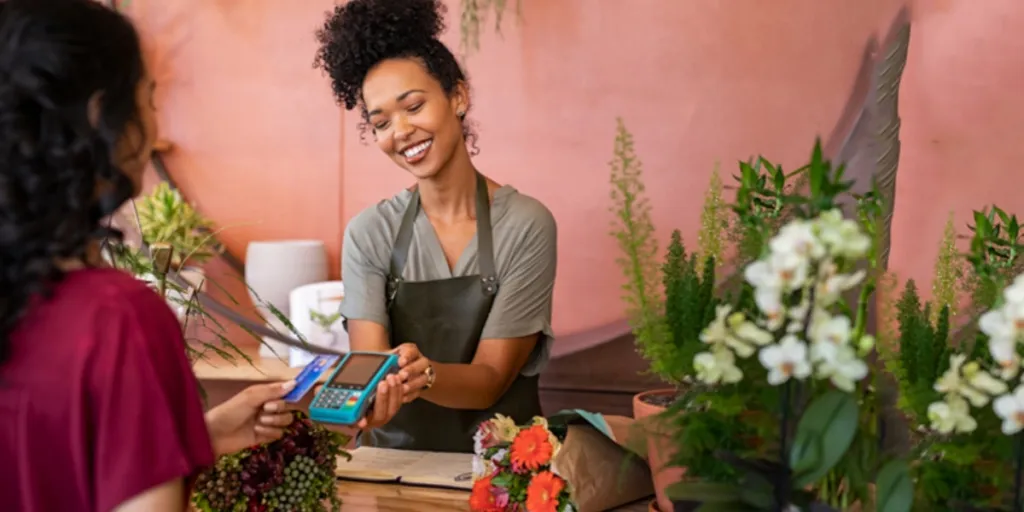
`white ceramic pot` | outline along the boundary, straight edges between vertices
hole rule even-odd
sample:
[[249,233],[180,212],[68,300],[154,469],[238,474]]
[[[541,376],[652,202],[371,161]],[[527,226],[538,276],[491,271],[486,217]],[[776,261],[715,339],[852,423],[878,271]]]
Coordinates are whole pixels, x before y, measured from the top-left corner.
[[[289,301],[291,291],[303,285],[325,281],[328,275],[327,257],[324,242],[315,240],[270,240],[251,242],[247,248],[245,267],[245,280],[250,288],[249,293],[260,314],[266,321],[268,326],[284,334],[290,334],[289,330],[273,313],[267,304],[273,305],[282,315],[288,315],[290,310]],[[288,347],[270,339],[265,339],[260,351],[261,356],[288,358],[289,352]]]

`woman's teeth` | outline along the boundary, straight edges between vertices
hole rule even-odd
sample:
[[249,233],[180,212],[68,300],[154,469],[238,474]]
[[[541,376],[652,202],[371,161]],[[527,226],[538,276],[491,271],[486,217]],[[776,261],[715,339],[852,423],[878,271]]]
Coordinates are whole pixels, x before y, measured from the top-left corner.
[[414,158],[418,156],[428,149],[432,145],[432,140],[428,140],[416,145],[403,151],[403,155],[407,158]]

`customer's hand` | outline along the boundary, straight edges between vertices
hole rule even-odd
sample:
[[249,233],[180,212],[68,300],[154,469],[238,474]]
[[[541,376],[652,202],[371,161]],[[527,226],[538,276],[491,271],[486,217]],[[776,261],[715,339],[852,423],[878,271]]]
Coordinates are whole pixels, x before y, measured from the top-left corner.
[[215,407],[206,413],[206,423],[217,456],[234,453],[251,446],[273,441],[282,437],[284,430],[294,420],[292,412],[296,407],[281,400],[295,385],[294,381],[254,385],[245,389],[227,401]]
[[426,357],[422,355],[415,343],[404,343],[391,351],[399,356],[399,364],[400,370],[398,375],[402,383],[402,403],[408,403],[418,398],[428,383],[426,372],[431,365],[431,361]]
[[399,377],[394,374],[390,374],[378,384],[373,404],[366,414],[357,424],[358,429],[376,428],[386,424],[396,415],[402,404],[402,387]]

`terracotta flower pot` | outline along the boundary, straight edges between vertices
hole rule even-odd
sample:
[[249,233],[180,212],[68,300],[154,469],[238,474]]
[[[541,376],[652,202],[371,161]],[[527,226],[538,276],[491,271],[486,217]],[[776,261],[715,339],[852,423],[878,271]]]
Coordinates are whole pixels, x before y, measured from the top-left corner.
[[644,398],[663,397],[674,397],[678,392],[673,389],[659,389],[645,392],[635,395],[633,399],[633,407],[634,417],[644,430],[646,436],[648,455],[648,461],[653,478],[653,484],[656,494],[657,509],[652,505],[652,510],[659,510],[663,512],[671,512],[673,508],[672,502],[665,494],[665,490],[668,486],[683,480],[684,468],[666,466],[676,452],[672,444],[670,427],[656,417],[666,410],[665,406],[648,403]]

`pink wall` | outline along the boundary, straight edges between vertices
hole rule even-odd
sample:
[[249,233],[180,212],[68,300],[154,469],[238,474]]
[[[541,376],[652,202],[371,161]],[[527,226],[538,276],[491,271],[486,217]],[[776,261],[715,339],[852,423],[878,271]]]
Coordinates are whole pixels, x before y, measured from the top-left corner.
[[[899,4],[898,0],[745,2],[638,0],[524,0],[522,26],[506,25],[503,38],[488,33],[468,63],[481,139],[478,166],[486,173],[546,202],[559,221],[559,278],[556,288],[556,329],[565,334],[604,324],[622,317],[615,243],[609,236],[608,166],[617,116],[622,116],[635,135],[662,237],[677,226],[693,242],[704,188],[716,161],[729,173],[737,160],[760,152],[791,167],[804,161],[817,134],[827,135],[847,98],[865,42],[873,30],[884,30]],[[341,112],[333,103],[326,78],[310,67],[316,44],[312,33],[333,1],[216,0],[136,1],[130,7],[155,55],[163,134],[178,146],[168,164],[188,196],[227,230],[224,237],[234,253],[241,255],[248,240],[270,238],[310,237],[326,240],[336,262],[345,221],[365,207],[407,185],[409,180],[370,145],[360,143],[356,116]],[[1019,0],[919,1],[902,95],[904,141],[891,263],[901,275],[927,279],[947,212],[955,210],[962,225],[970,209],[995,200],[1024,213],[1014,195],[1024,122],[1024,103],[1018,99],[1024,58],[1024,11]],[[457,23],[457,1],[450,0],[452,23]],[[446,40],[457,45],[457,26]]]

